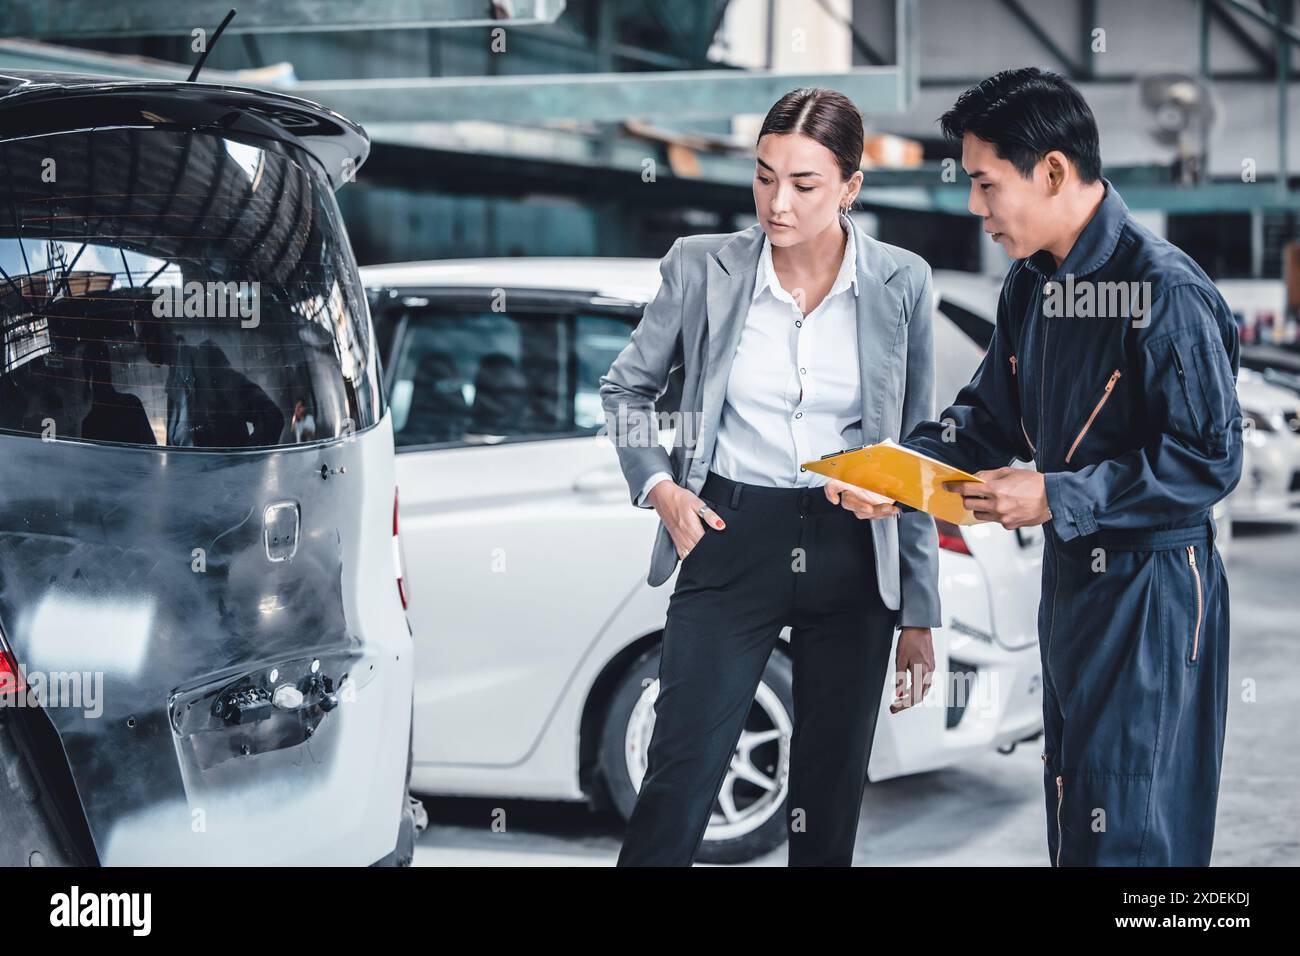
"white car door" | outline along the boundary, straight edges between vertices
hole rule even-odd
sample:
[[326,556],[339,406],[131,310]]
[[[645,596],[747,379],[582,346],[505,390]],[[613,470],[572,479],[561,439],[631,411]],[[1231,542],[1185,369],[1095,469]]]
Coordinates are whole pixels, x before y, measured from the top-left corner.
[[424,764],[506,765],[522,760],[543,731],[582,655],[644,571],[654,528],[644,513],[629,507],[627,488],[610,443],[597,433],[604,420],[597,391],[600,378],[626,342],[637,316],[590,312],[532,300],[524,307],[495,312],[460,297],[410,309],[392,350],[390,392],[398,450],[401,529],[412,599],[409,611],[416,640],[415,761]]

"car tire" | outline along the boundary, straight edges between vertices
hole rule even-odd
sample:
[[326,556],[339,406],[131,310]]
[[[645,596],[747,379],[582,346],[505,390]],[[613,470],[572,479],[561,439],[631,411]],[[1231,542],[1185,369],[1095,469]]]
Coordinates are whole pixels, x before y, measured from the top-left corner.
[[[769,657],[737,750],[738,759],[745,753],[755,769],[772,780],[775,789],[766,791],[727,771],[720,792],[730,786],[737,812],[729,822],[722,813],[720,802],[715,798],[712,818],[694,859],[711,863],[738,863],[755,859],[779,847],[787,838],[786,811],[790,731],[793,719],[793,676],[790,658],[779,651]],[[622,678],[611,697],[601,735],[599,766],[611,801],[626,821],[635,805],[654,719],[653,703],[657,694],[660,651],[658,646],[640,657]]]

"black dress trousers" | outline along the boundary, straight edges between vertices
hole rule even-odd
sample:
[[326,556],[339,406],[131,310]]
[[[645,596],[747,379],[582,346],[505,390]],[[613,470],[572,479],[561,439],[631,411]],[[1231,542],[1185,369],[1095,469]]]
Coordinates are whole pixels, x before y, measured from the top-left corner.
[[884,607],[877,586],[870,520],[827,501],[823,488],[778,488],[735,482],[710,471],[700,495],[727,523],[724,531],[709,528],[680,566],[664,632],[653,731],[647,757],[647,768],[618,858],[618,865],[685,866],[693,862],[767,661],[785,625],[790,625],[794,706],[786,816],[790,866],[848,866],[851,861],[872,742],[887,678],[897,612]]

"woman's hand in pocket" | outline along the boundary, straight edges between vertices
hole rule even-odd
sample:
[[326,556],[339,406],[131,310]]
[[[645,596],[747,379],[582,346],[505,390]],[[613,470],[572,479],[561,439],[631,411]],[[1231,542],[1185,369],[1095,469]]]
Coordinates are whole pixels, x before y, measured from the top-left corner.
[[647,497],[664,523],[673,541],[679,559],[685,559],[707,532],[703,523],[720,532],[725,530],[725,521],[695,494],[671,481],[663,480],[653,487]]
[[824,485],[824,492],[828,500],[852,512],[860,519],[873,519],[897,516],[900,512],[895,505],[894,500],[841,480],[832,478]]

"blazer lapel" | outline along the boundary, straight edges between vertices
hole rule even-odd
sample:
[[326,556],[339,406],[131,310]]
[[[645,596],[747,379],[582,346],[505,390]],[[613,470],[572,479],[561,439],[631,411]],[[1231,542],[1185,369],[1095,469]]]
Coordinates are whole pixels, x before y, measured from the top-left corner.
[[[880,440],[883,409],[890,404],[889,387],[896,379],[891,363],[902,361],[895,353],[906,304],[900,282],[889,282],[898,271],[897,263],[883,246],[854,223],[857,256],[858,296],[856,302],[859,362],[861,381],[863,441],[870,444]],[[901,403],[901,395],[894,398]]]
[[703,474],[711,458],[727,384],[755,285],[758,260],[764,235],[761,225],[756,224],[735,235],[708,258],[706,265],[706,320],[708,333],[706,367],[703,388],[698,452],[688,474]]
[[[699,446],[686,475],[702,477],[711,459],[728,380],[753,293],[764,234],[761,225],[756,224],[739,232],[709,257],[706,266],[706,320],[708,333],[706,367],[702,393]],[[906,304],[901,283],[889,281],[899,272],[895,261],[881,244],[865,234],[854,222],[859,292],[856,305],[859,358],[862,392],[862,417],[864,441],[870,443],[879,440],[883,410],[889,403],[889,387],[896,379],[892,365],[900,360],[895,353]]]

